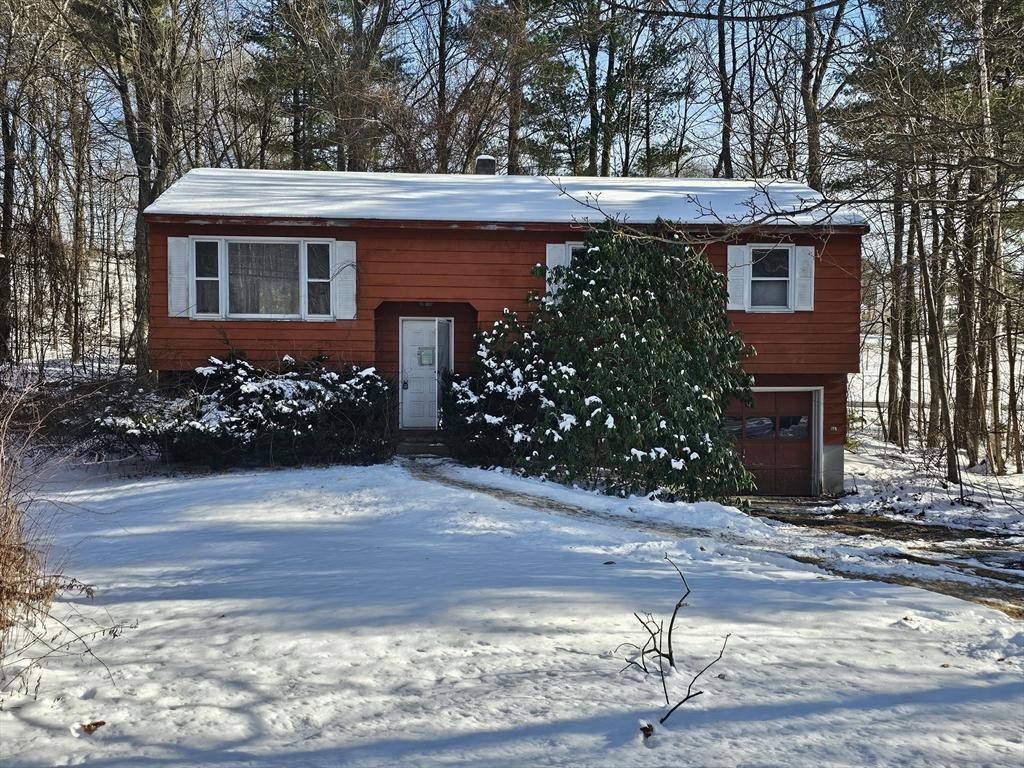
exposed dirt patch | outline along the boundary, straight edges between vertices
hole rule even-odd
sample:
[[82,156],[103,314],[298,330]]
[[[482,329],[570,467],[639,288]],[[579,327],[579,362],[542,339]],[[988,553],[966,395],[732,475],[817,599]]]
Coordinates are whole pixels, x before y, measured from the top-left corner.
[[924,589],[984,605],[1001,611],[1013,619],[1024,620],[1024,593],[1021,589],[990,582],[971,582],[955,580],[924,579],[894,574],[848,573],[830,566],[821,559],[796,555],[789,555],[795,560],[815,565],[834,574],[848,578],[854,578],[896,584]]
[[955,580],[916,579],[894,575],[883,580],[917,586],[994,606],[1016,618],[1024,616],[1024,550],[1012,540],[1013,534],[987,529],[960,528],[855,512],[840,507],[823,511],[819,500],[778,498],[751,498],[748,514],[820,531],[828,531],[856,537],[869,537],[902,544],[902,552],[886,557],[938,568],[945,568],[987,581],[983,585]]
[[821,509],[821,502],[804,499],[779,497],[770,499],[764,498],[751,498],[746,511],[750,514],[806,527],[823,529],[854,536],[871,535],[902,541],[957,542],[969,539],[987,539],[1002,540],[1012,538],[1012,534],[984,529],[955,528],[939,524],[917,523],[885,516],[853,512],[843,508],[831,509],[827,512],[812,512],[811,509]]

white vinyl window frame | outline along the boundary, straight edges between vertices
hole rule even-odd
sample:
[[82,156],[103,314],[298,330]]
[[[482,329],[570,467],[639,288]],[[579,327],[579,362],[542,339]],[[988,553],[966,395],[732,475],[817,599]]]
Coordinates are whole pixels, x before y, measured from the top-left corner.
[[574,251],[583,249],[586,244],[582,241],[568,241],[561,243],[548,244],[547,248],[546,263],[545,293],[551,296],[555,296],[561,288],[561,284],[552,278],[551,269],[558,267],[567,267],[571,265]]
[[[325,315],[308,313],[308,286],[310,282],[332,282],[336,259],[334,239],[325,238],[236,237],[197,236],[189,236],[188,269],[190,319],[272,320],[334,321],[336,310],[333,290],[329,290],[330,313]],[[281,243],[298,245],[299,254],[299,314],[267,314],[231,313],[229,303],[229,270],[228,243]],[[218,249],[218,278],[196,277],[196,242],[216,242]],[[308,256],[306,248],[307,244],[327,244],[329,249],[330,278],[323,280],[308,278]],[[198,280],[219,281],[219,313],[199,313],[196,308],[196,284]]]
[[578,249],[581,250],[585,249],[585,243],[582,241],[568,241],[565,243],[566,249],[566,254],[567,262],[571,264],[573,256],[573,252]]
[[[790,243],[752,243],[747,245],[749,257],[749,272],[747,278],[747,288],[748,304],[746,311],[750,313],[792,313],[796,311],[796,256],[795,246]],[[754,254],[755,250],[784,250],[788,252],[788,269],[786,278],[773,278],[753,277]],[[787,284],[787,302],[785,306],[779,305],[753,305],[753,286],[755,282],[783,282]]]

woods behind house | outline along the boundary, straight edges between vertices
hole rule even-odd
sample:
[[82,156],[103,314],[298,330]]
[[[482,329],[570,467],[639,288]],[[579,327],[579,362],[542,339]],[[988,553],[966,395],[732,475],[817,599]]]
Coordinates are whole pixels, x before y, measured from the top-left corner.
[[1024,323],[1024,5],[1016,0],[785,0],[642,1],[264,0],[29,0],[0,9],[0,127],[3,155],[0,250],[0,357],[15,364],[67,355],[77,361],[112,360],[147,372],[147,243],[141,211],[188,168],[200,166],[466,173],[478,153],[493,153],[504,173],[648,176],[788,177],[803,180],[833,200],[854,202],[872,217],[863,276],[865,341],[877,384],[870,397],[887,440],[907,448],[913,438],[946,452],[947,476],[957,479],[957,451],[998,471],[1022,471],[1020,346]]

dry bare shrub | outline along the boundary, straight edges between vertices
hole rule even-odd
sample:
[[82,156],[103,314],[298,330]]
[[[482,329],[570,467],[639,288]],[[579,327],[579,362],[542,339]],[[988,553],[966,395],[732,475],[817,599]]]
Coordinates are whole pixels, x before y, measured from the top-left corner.
[[39,432],[39,419],[34,415],[33,394],[30,390],[5,387],[0,390],[0,707],[7,696],[29,692],[34,683],[37,691],[43,663],[52,656],[74,654],[91,656],[105,667],[92,651],[90,642],[100,636],[117,636],[125,626],[101,624],[87,619],[88,629],[83,631],[75,627],[78,623],[54,616],[51,609],[57,596],[94,595],[91,586],[64,575],[58,563],[50,557],[51,526],[58,508],[53,502],[43,501],[36,495],[38,479],[53,454],[35,447],[34,441]]
[[23,392],[6,389],[0,396],[0,575],[0,689],[7,689],[20,665],[14,662],[26,640],[24,628],[47,613],[59,586],[58,574],[47,573],[45,555],[34,535],[28,509],[27,476],[22,470],[33,430],[15,429],[15,422],[23,418],[21,407],[27,398]]

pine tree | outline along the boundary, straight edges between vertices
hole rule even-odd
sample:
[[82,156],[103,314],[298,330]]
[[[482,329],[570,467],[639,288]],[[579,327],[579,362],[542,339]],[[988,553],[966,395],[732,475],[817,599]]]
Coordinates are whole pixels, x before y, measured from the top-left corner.
[[691,499],[732,494],[748,487],[750,480],[721,425],[723,409],[731,398],[749,399],[750,378],[740,365],[748,350],[728,325],[724,278],[715,271],[706,257],[680,241],[664,225],[647,237],[608,225],[590,233],[585,248],[568,267],[556,267],[548,277],[560,289],[541,301],[526,324],[510,312],[480,336],[478,372],[467,381],[453,381],[446,414],[457,450],[464,459],[507,465],[569,483],[578,483],[619,495],[659,491]]

